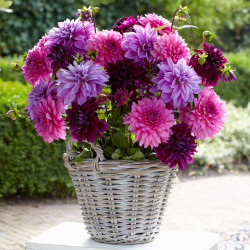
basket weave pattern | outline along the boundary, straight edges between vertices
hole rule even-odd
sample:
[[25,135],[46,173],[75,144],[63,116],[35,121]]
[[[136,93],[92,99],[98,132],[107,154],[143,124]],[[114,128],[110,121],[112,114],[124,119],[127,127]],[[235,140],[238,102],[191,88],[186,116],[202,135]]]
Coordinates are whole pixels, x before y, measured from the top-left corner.
[[66,154],[64,155],[65,165],[68,169],[71,176],[82,212],[83,219],[88,232],[95,241],[114,244],[133,244],[151,242],[159,231],[159,229],[167,202],[167,198],[177,172],[177,168],[169,168],[155,161],[150,161],[146,160],[141,162],[127,161],[123,160],[119,161],[104,160],[101,149],[92,145],[97,154],[97,158],[93,160],[89,159],[79,163],[73,160],[74,154],[72,150],[72,146],[75,141],[71,139],[67,146]]

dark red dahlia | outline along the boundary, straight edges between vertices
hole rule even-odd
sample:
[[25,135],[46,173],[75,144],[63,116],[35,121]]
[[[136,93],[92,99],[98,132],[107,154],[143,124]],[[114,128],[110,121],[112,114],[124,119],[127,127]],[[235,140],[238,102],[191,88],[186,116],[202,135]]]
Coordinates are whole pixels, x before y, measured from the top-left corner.
[[196,151],[197,143],[195,142],[195,138],[192,134],[191,136],[191,131],[187,126],[185,123],[179,123],[174,126],[171,129],[172,134],[170,136],[167,142],[163,143],[161,143],[156,149],[155,147],[156,156],[161,162],[165,164],[169,164],[169,167],[172,168],[178,165],[181,170],[183,170],[188,162],[193,162],[192,155],[194,155]]
[[121,33],[122,34],[126,32],[135,32],[134,28],[132,27],[136,24],[138,24],[138,20],[133,18],[133,16],[131,16],[127,17],[119,18],[116,23],[115,23],[111,29],[113,29],[113,30]]
[[150,84],[150,80],[147,75],[147,69],[140,64],[139,63],[135,63],[130,60],[126,59],[122,60],[124,61],[119,61],[118,60],[116,64],[109,64],[107,68],[108,75],[110,76],[109,83],[107,84],[111,85],[113,91],[115,92],[119,89],[126,89],[129,91],[137,89],[140,86],[144,86]]
[[72,103],[72,108],[67,110],[66,113],[67,114],[66,121],[68,124],[72,137],[80,142],[86,140],[89,142],[94,142],[95,140],[95,136],[103,137],[104,136],[100,133],[107,130],[108,125],[104,119],[102,120],[98,119],[97,113],[96,112],[99,108],[95,98],[91,98],[90,100],[86,101],[83,105],[79,105],[75,102]]
[[54,73],[58,71],[61,68],[66,69],[68,65],[74,61],[74,57],[76,54],[70,49],[59,44],[52,46],[49,50],[49,52],[46,58],[48,60],[52,61],[51,65],[51,69],[52,67]]
[[[224,65],[227,61],[220,49],[215,48],[213,44],[209,46],[208,44],[204,42],[203,46],[203,50],[201,49],[193,49],[196,53],[192,56],[190,61],[190,65],[194,68],[198,75],[202,77],[203,85],[208,86],[217,86],[221,75],[222,75],[222,70],[220,70],[224,68]],[[201,63],[200,56],[205,53],[205,61]]]

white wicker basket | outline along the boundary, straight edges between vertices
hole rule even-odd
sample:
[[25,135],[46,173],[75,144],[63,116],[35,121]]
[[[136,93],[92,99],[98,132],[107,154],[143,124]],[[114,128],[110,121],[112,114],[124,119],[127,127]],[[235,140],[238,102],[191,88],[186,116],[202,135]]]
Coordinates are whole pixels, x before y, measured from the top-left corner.
[[66,154],[64,154],[65,165],[68,169],[71,176],[82,212],[83,219],[87,230],[93,240],[104,243],[117,244],[133,244],[151,242],[159,231],[159,229],[167,202],[167,198],[178,170],[175,168],[170,169],[166,166],[155,161],[146,160],[141,162],[120,160],[122,161],[105,160],[100,146],[91,145],[97,154],[96,159],[89,159],[79,163],[74,160],[75,154],[72,150],[72,146],[76,141],[72,138],[67,145],[66,150]]

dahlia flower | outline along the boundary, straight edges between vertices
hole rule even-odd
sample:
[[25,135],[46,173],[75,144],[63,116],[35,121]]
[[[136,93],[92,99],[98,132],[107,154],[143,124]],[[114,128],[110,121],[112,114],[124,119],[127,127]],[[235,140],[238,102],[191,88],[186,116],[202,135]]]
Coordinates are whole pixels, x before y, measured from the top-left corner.
[[[209,46],[208,44],[204,42],[203,45],[203,50],[199,49],[195,49],[193,50],[197,53],[192,56],[190,61],[190,65],[194,68],[198,75],[202,77],[203,84],[206,86],[217,86],[220,78],[222,74],[222,70],[220,70],[224,68],[224,63],[228,62],[227,61],[220,49],[215,48],[213,44]],[[200,55],[202,54],[205,53],[207,57],[206,58],[205,63],[201,64],[199,61]]]
[[130,91],[132,90],[135,91],[139,84],[140,85],[146,85],[150,83],[150,79],[147,76],[147,71],[141,64],[132,62],[131,60],[125,59],[121,61],[117,61],[116,64],[108,64],[107,70],[109,77],[110,75],[109,84],[115,92],[119,89],[126,89]]
[[66,138],[66,129],[64,120],[61,115],[61,114],[64,110],[64,106],[62,101],[63,100],[59,99],[55,101],[50,95],[46,99],[42,99],[37,105],[34,115],[34,126],[38,133],[38,135],[43,137],[44,141],[46,141],[50,143],[54,140],[56,140],[60,138],[65,140]]
[[138,24],[138,20],[133,18],[133,16],[131,16],[127,17],[119,18],[116,23],[115,23],[111,29],[118,32],[122,34],[126,32],[133,32],[135,31],[133,27],[136,24]]
[[164,25],[169,25],[158,31],[159,34],[162,35],[165,33],[169,34],[171,31],[171,22],[161,16],[158,15],[154,13],[150,14],[146,14],[145,17],[141,17],[139,20],[139,24],[143,26],[144,28],[149,22],[152,28],[157,28]]
[[128,90],[126,89],[118,89],[114,95],[114,99],[117,103],[118,106],[123,106],[121,105],[127,104],[130,98],[133,93],[133,91],[128,92]]
[[63,22],[59,22],[58,24],[59,28],[54,28],[49,31],[46,37],[47,41],[44,45],[49,48],[58,44],[62,45],[64,48],[67,47],[76,53],[79,53],[80,55],[84,55],[84,51],[86,43],[86,41],[90,36],[90,35],[94,33],[94,25],[91,23],[86,21],[83,25],[83,22],[79,19],[75,20],[71,20],[67,19]]
[[25,63],[22,69],[24,75],[25,81],[29,81],[33,85],[38,81],[43,79],[48,80],[50,79],[50,75],[52,71],[50,66],[50,62],[46,59],[47,54],[47,50],[42,47],[38,46],[36,46],[31,50],[29,50],[26,58]]
[[52,68],[54,73],[58,71],[60,68],[65,69],[66,69],[68,65],[74,61],[74,56],[77,54],[69,48],[67,47],[65,47],[60,44],[53,45],[55,46],[50,47],[49,52],[46,58],[46,59],[51,61],[51,68]]
[[56,82],[51,82],[50,80],[46,82],[45,80],[41,80],[35,84],[31,91],[31,92],[28,93],[28,97],[25,101],[30,103],[24,108],[27,109],[31,119],[33,120],[34,118],[35,109],[37,108],[37,104],[43,99],[47,98],[48,96],[52,96],[55,100],[56,94],[57,96],[56,88],[52,87],[54,86]]
[[225,81],[232,82],[230,81],[235,80],[237,79],[234,73],[234,70],[232,70],[230,64],[229,66],[225,66],[223,70],[221,77],[220,75],[220,79],[221,81]]
[[103,137],[101,133],[107,130],[108,124],[104,121],[106,120],[99,120],[96,112],[99,108],[95,98],[92,98],[86,102],[82,105],[79,105],[75,102],[72,103],[72,108],[67,110],[66,113],[67,114],[66,121],[68,124],[73,138],[80,142],[86,140],[89,142],[95,142],[95,140],[96,136]]
[[134,62],[138,62],[144,59],[148,59],[148,63],[153,61],[152,51],[155,43],[157,39],[157,31],[153,28],[151,28],[150,24],[147,24],[145,28],[141,27],[142,26],[136,25],[134,26],[135,32],[124,33],[124,37],[125,39],[122,43],[122,48],[126,51],[125,56],[125,57],[129,59],[134,60]]
[[84,61],[79,65],[75,62],[71,65],[68,66],[68,69],[63,69],[59,72],[57,74],[58,79],[56,80],[61,83],[57,88],[58,97],[64,97],[64,104],[71,105],[72,102],[75,101],[80,105],[84,104],[87,100],[92,97],[96,97],[101,91],[101,89],[105,82],[107,82],[109,78],[105,70],[101,70],[101,66],[92,62],[94,61],[90,61],[84,62]]
[[109,30],[104,30],[102,31],[97,31],[95,34],[91,35],[90,39],[87,40],[86,48],[84,49],[88,52],[94,51],[98,52],[95,58],[95,62],[100,64],[105,67],[106,67],[108,63],[115,63],[119,60],[123,59],[124,52],[122,48],[121,49],[121,44],[123,40],[122,35],[118,32],[112,30],[108,31]]
[[150,99],[144,98],[137,103],[133,102],[132,105],[132,111],[126,115],[123,119],[124,124],[128,124],[129,125],[128,129],[133,133],[135,133],[135,137],[134,142],[135,142],[140,140],[139,144],[141,147],[143,144],[145,149],[149,146],[153,147],[157,147],[161,142],[166,142],[169,137],[170,132],[170,128],[175,124],[174,116],[172,111],[165,108],[165,104],[162,100],[158,100],[155,98]]
[[186,166],[188,162],[193,162],[192,156],[198,151],[196,151],[197,143],[195,142],[195,138],[191,133],[191,131],[185,123],[180,123],[182,124],[177,124],[171,128],[171,134],[167,142],[163,143],[161,143],[156,149],[155,147],[156,157],[163,163],[167,165],[168,163],[170,168],[174,168],[177,164],[182,171]]
[[192,110],[188,107],[182,110],[179,116],[179,118],[181,121],[186,123],[191,130],[194,135],[197,139],[204,139],[207,137],[212,137],[222,129],[226,118],[226,111],[225,104],[214,91],[208,87],[205,87],[201,92],[198,97],[194,101],[194,109]]
[[183,58],[188,61],[189,61],[190,57],[190,53],[186,43],[184,39],[176,32],[172,32],[168,34],[165,33],[163,36],[158,36],[157,40],[154,44],[154,48],[151,53],[155,59],[155,60],[159,60],[165,62],[166,62],[169,57],[173,60],[174,64],[175,62],[176,64],[179,59]]
[[201,90],[199,86],[201,82],[201,78],[199,77],[191,66],[188,66],[186,60],[183,58],[179,60],[175,65],[171,58],[167,58],[167,61],[162,63],[158,64],[160,71],[157,77],[153,78],[152,80],[155,84],[152,90],[155,92],[161,92],[161,99],[166,103],[170,103],[176,108],[184,108],[189,102],[193,102],[194,98],[194,94],[198,94]]

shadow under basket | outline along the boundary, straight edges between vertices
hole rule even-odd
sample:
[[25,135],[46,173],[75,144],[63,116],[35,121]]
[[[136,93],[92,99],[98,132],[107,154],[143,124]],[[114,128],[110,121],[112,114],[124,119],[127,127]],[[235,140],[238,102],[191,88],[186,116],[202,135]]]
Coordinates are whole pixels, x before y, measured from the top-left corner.
[[91,144],[97,155],[96,159],[87,159],[79,163],[74,160],[76,153],[72,150],[73,144],[77,141],[71,138],[66,147],[66,152],[64,155],[65,164],[70,174],[82,212],[82,216],[88,232],[95,241],[103,243],[116,244],[133,244],[146,243],[152,241],[159,230],[167,203],[167,199],[175,179],[178,171],[176,167],[171,169],[159,162],[146,160],[142,161],[133,161],[121,160],[117,161],[111,160],[105,160],[100,146]]

